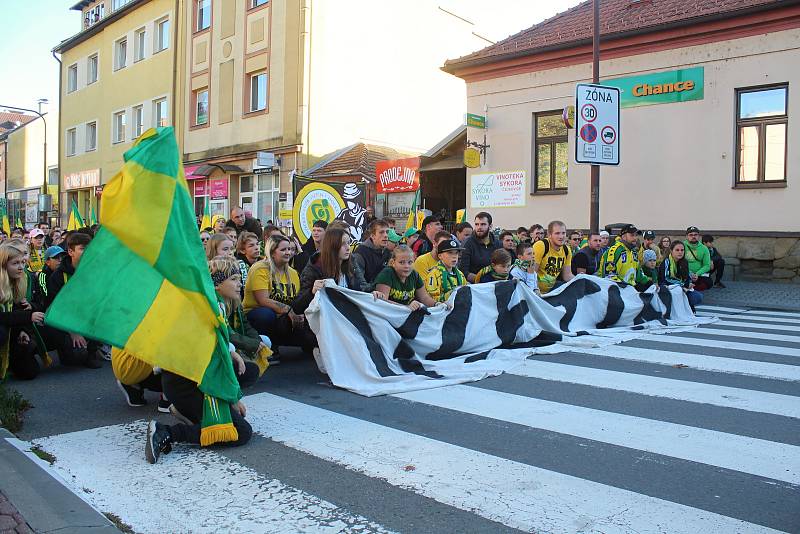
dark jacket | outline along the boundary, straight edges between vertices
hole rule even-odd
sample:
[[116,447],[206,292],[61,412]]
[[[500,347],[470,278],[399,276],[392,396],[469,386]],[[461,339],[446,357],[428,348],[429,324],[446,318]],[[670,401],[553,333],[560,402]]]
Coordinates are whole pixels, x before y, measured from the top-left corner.
[[23,309],[19,304],[14,304],[12,311],[0,311],[0,327],[4,327],[8,329],[14,328],[27,327],[31,326],[32,322],[31,321],[32,314],[36,311],[40,311],[35,308],[28,310]]
[[354,263],[364,271],[364,279],[371,285],[379,273],[387,265],[391,253],[386,248],[378,248],[369,237],[368,239],[358,245],[355,250],[352,257]]
[[599,251],[595,252],[586,245],[573,255],[571,267],[573,275],[578,275],[576,268],[586,268],[586,275],[595,275],[599,267],[602,255]]
[[259,222],[255,219],[250,217],[246,217],[244,225],[241,227],[237,227],[235,223],[232,219],[227,221],[226,227],[233,228],[235,229],[238,235],[243,231],[251,232],[256,234],[259,240],[262,240],[263,236],[263,230]]
[[661,264],[657,266],[658,272],[658,285],[680,285],[685,288],[690,288],[691,280],[689,273],[688,263],[685,258],[678,262],[676,270],[676,278],[670,277],[670,264],[674,261],[671,256],[667,256]]
[[47,279],[47,294],[44,298],[45,307],[48,308],[65,284],[67,279],[74,275],[75,269],[72,264],[70,255],[66,255],[59,266]]
[[241,356],[247,359],[254,360],[261,342],[261,339],[258,333],[251,325],[247,319],[240,305],[238,309],[234,309],[229,315],[228,320],[230,342],[234,345]]
[[490,232],[488,237],[490,241],[487,245],[478,240],[474,234],[467,239],[462,245],[464,249],[461,255],[458,266],[459,270],[466,276],[470,274],[477,274],[481,269],[490,265],[490,260],[492,252],[497,249],[501,248],[501,244],[494,234]]
[[49,276],[53,274],[53,272],[46,264],[41,272],[33,274],[32,294],[31,303],[37,304],[42,308],[44,308],[46,304],[46,300],[48,293],[48,282]]
[[[300,287],[297,295],[292,304],[293,311],[297,314],[303,314],[315,296],[312,291],[315,281],[328,278],[323,273],[319,265],[319,254],[317,251],[313,256],[300,275]],[[359,291],[364,291],[368,285],[364,277],[363,272],[359,266],[352,263],[353,271],[352,275],[347,277],[347,282],[348,288]]]
[[317,251],[312,238],[309,238],[302,246],[300,251],[292,260],[292,266],[298,273],[302,273],[309,260]]
[[427,253],[431,252],[433,248],[433,244],[427,237],[424,233],[420,233],[420,236],[414,244],[413,243],[412,249],[417,257]]

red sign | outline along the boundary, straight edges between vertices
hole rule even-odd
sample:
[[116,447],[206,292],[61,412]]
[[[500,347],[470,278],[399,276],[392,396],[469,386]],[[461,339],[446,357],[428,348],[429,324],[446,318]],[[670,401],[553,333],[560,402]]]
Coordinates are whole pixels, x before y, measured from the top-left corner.
[[420,158],[405,158],[407,159],[389,160],[381,161],[376,163],[376,184],[378,193],[386,193],[409,192],[418,190],[420,186],[419,181],[419,176]]
[[227,199],[228,197],[228,178],[222,179],[213,179],[209,180],[210,197],[212,200]]
[[194,194],[195,197],[199,197],[206,196],[208,193],[207,180],[198,180],[193,182]]

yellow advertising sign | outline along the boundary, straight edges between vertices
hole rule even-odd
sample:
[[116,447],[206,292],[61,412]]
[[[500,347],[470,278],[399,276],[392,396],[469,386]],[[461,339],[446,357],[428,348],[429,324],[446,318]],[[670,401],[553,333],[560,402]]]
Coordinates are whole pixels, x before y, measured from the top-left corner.
[[469,168],[476,168],[480,166],[480,160],[481,156],[479,150],[472,148],[466,148],[464,151],[464,158],[463,156],[464,165]]

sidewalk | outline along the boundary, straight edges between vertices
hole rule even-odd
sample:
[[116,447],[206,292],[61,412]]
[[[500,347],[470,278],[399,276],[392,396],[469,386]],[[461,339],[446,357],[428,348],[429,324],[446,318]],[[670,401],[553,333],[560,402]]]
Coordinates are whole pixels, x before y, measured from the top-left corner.
[[7,430],[0,428],[0,534],[20,534],[32,532],[54,532],[76,534],[88,532],[105,534],[120,533],[113,524],[102,514],[70,490],[55,476],[50,472],[49,467],[44,461],[25,451],[28,444],[19,440]]
[[705,291],[703,304],[750,308],[767,308],[786,311],[800,311],[800,284],[756,282],[725,281],[726,288],[715,288]]

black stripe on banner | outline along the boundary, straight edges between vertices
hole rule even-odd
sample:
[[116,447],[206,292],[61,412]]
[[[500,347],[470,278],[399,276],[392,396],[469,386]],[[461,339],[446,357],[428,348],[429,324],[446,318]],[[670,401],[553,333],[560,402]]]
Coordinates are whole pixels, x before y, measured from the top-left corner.
[[608,290],[608,301],[605,318],[595,326],[600,329],[610,327],[618,322],[624,310],[624,302],[621,296],[621,291],[619,286],[613,283]]
[[582,278],[577,280],[573,280],[560,294],[544,299],[546,302],[555,307],[562,306],[565,310],[565,315],[561,318],[560,327],[562,331],[569,331],[569,325],[576,312],[578,301],[586,296],[601,292],[600,286],[587,278]]
[[412,347],[402,338],[395,350],[393,357],[397,360],[402,369],[408,373],[412,373],[430,378],[439,379],[444,377],[434,371],[427,371],[420,361],[416,358],[416,354]]
[[489,351],[484,351],[470,356],[464,359],[464,363],[471,363],[485,360],[488,356],[491,350],[487,350]]
[[636,325],[655,320],[659,321],[661,324],[666,325],[667,323],[662,314],[655,309],[652,305],[652,301],[655,295],[652,293],[640,293],[640,297],[642,301],[643,307],[640,313],[634,318],[634,324]]
[[395,329],[401,337],[405,339],[412,339],[416,338],[419,329],[426,316],[430,315],[430,312],[424,307],[411,312],[401,326]]
[[439,349],[425,356],[425,359],[432,360],[438,360],[447,359],[457,356],[458,349],[462,347],[464,342],[468,320],[471,312],[472,302],[472,294],[470,286],[462,286],[456,292],[453,308],[445,319],[442,331],[442,342]]
[[331,288],[325,288],[326,295],[332,304],[337,310],[343,316],[354,326],[361,336],[365,343],[369,352],[371,358],[380,376],[384,377],[397,375],[388,366],[386,359],[380,346],[374,338],[372,331],[366,318],[360,308],[342,293],[335,289]]
[[664,305],[666,309],[666,313],[663,314],[664,319],[666,320],[670,319],[672,308],[672,295],[667,286],[663,285],[659,289],[658,296],[661,301]]
[[529,310],[527,301],[522,300],[510,309],[508,307],[516,288],[517,280],[513,281],[505,281],[495,283],[495,293],[498,316],[495,326],[497,335],[501,342],[501,346],[512,344],[516,338],[518,329],[523,325]]

